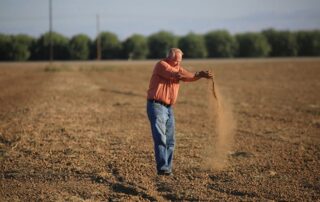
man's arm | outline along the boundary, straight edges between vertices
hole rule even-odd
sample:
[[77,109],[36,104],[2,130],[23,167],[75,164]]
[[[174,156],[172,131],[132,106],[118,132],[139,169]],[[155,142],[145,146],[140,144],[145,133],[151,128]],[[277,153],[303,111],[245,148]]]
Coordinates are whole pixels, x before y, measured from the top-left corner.
[[208,79],[213,77],[213,74],[209,71],[201,71],[194,73],[192,73],[188,71],[181,67],[179,73],[179,77],[180,77],[179,79],[185,82],[190,82],[199,80],[201,78],[206,78]]

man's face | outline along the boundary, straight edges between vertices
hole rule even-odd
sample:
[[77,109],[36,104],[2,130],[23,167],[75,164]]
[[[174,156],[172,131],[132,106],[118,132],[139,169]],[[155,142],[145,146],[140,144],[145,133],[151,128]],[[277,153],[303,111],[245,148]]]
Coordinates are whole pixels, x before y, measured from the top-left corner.
[[182,62],[182,54],[180,53],[176,53],[175,58],[172,60],[173,66],[180,66],[181,60]]

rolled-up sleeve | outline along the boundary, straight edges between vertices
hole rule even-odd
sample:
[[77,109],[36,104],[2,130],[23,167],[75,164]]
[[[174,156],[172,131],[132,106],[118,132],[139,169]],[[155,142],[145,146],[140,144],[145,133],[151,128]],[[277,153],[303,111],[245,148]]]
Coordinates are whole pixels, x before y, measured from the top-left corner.
[[178,68],[175,68],[171,66],[167,63],[163,61],[161,61],[156,65],[155,70],[156,74],[163,78],[175,81],[177,80],[177,78],[179,70]]

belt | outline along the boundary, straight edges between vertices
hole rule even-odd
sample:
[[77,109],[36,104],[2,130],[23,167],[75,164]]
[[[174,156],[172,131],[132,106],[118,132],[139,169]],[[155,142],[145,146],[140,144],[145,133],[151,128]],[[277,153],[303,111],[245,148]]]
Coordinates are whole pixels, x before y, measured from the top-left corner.
[[149,102],[158,103],[166,107],[170,107],[172,105],[168,104],[167,104],[161,101],[153,99],[148,99]]

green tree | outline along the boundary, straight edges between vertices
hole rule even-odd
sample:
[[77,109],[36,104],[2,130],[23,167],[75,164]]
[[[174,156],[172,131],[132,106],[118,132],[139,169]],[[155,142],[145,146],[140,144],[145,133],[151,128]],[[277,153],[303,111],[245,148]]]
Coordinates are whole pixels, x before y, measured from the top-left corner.
[[236,39],[238,42],[239,46],[237,56],[242,57],[264,57],[268,56],[269,52],[270,52],[271,48],[265,36],[259,33],[241,33],[243,34],[238,34],[236,35]]
[[[50,58],[50,33],[48,32],[40,36],[32,46],[32,52],[31,59],[36,60],[49,60]],[[69,59],[68,43],[69,39],[64,36],[58,33],[54,32],[52,32],[53,53],[53,59],[58,60],[65,60]]]
[[31,55],[30,49],[32,44],[35,40],[33,37],[26,35],[22,34],[18,34],[20,35],[11,36],[11,42],[9,46],[9,50],[8,50],[10,55],[10,59],[16,61],[23,61],[28,60]]
[[161,58],[165,57],[169,49],[177,46],[177,37],[173,34],[170,32],[165,31],[161,31],[159,32],[158,32],[149,36],[148,38],[149,56],[147,57],[152,58]]
[[261,33],[267,38],[269,45],[270,43],[271,49],[269,55],[273,57],[292,56],[296,56],[298,51],[298,48],[296,39],[295,35],[288,31],[277,31],[273,29],[267,29],[269,30],[265,30]]
[[0,34],[0,60],[17,61],[23,61],[29,59],[30,55],[30,51],[31,45],[35,39],[30,36],[24,34],[14,35],[8,35]]
[[11,37],[7,35],[3,34],[0,34],[0,61],[10,60],[10,54],[8,50],[9,50],[9,48],[11,41]]
[[216,31],[212,31],[206,34],[205,37],[205,42],[208,54],[208,57],[213,58],[217,57],[218,58],[227,57],[229,58],[234,56],[236,52],[237,48],[237,42],[233,36],[229,34],[229,32],[225,30],[220,30]]
[[72,37],[69,42],[69,51],[70,59],[77,60],[85,60],[89,59],[90,53],[91,42],[90,38],[86,35],[82,34],[79,34]]
[[178,45],[184,53],[184,57],[187,58],[205,58],[207,55],[207,53],[203,36],[192,33],[190,33],[185,36],[181,37],[179,40]]
[[[111,32],[103,32],[98,36],[100,36],[101,48],[101,55],[102,59],[114,59],[119,58],[121,49],[121,43],[118,38],[117,35]],[[94,42],[92,52],[93,50],[93,57],[95,58],[97,57],[96,53],[97,47],[97,43],[98,37],[97,37]]]
[[298,55],[301,56],[320,56],[320,32],[319,30],[316,30],[312,31],[300,31],[296,33],[297,40],[298,46]]
[[144,36],[136,34],[133,35],[125,40],[122,45],[124,58],[133,59],[144,59],[147,57],[148,51],[148,47],[147,40]]

